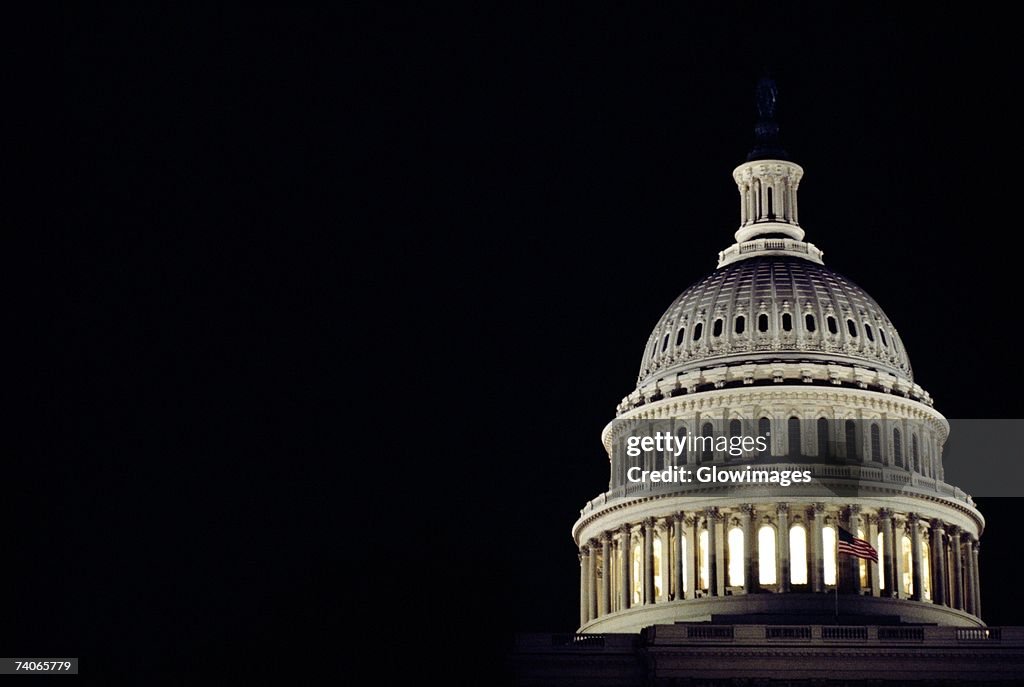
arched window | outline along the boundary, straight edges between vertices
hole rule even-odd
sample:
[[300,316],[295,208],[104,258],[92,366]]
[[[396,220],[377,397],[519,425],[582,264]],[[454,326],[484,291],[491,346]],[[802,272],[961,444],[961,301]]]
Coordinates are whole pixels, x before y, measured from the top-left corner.
[[793,326],[792,315],[789,313],[783,313],[781,319],[782,325],[782,329],[787,332],[792,330]]
[[864,326],[866,335],[869,341],[873,342],[874,338],[873,331],[871,325],[865,322]]
[[881,449],[880,432],[878,425],[873,423],[870,430],[871,450],[871,457],[873,462],[882,463],[883,461]]
[[829,426],[829,421],[825,418],[819,418],[817,421],[817,427],[818,457],[825,457],[831,455],[830,447]]
[[702,430],[702,438],[707,436],[707,439],[702,442],[701,462],[711,462],[713,459],[713,450],[714,446],[713,435],[713,425],[709,422],[703,425]]
[[650,358],[653,359],[657,353],[657,340],[655,340],[652,344],[652,346],[650,352]]
[[738,526],[730,529],[727,537],[728,549],[728,586],[739,587],[744,585],[744,543],[743,530]]
[[670,340],[670,336],[667,332],[664,336],[662,344],[662,353],[666,350]]
[[879,590],[885,590],[885,576],[883,573],[884,537],[884,533],[879,531],[876,540],[876,550],[879,555],[878,571],[879,583]]
[[769,326],[769,319],[767,313],[762,313],[758,315],[758,331],[763,333],[768,332]]
[[709,582],[710,576],[709,571],[708,540],[709,542],[708,531],[705,529],[700,532],[698,545],[699,571],[698,588],[706,590],[709,589]]
[[773,200],[773,189],[770,185],[767,189],[768,219],[775,219]]
[[717,338],[721,336],[723,332],[723,321],[720,317],[714,320],[713,327],[713,336]]
[[763,417],[758,420],[758,437],[765,437],[765,449],[759,453],[763,457],[769,456],[771,452],[771,423],[769,418]]
[[845,432],[846,455],[849,460],[859,460],[859,456],[857,450],[857,427],[855,421],[847,419],[844,426]]
[[661,537],[655,534],[652,546],[653,550],[654,593],[656,600],[662,598],[662,593],[664,582],[661,575],[662,563],[661,563],[663,554]]
[[836,584],[837,567],[837,549],[836,530],[832,525],[827,525],[822,529],[823,547],[824,577],[824,583],[828,586],[832,586]]
[[699,341],[702,335],[703,324],[699,322],[695,324],[693,336],[693,341]]
[[[730,420],[729,425],[729,431],[730,443],[732,437],[743,437],[742,425],[740,420],[735,418]],[[737,458],[731,453],[727,453],[727,459]]]
[[836,319],[831,315],[827,317],[826,323],[829,333],[834,335],[838,333],[838,329]]
[[805,327],[807,331],[812,333],[816,331],[816,324],[815,319],[813,314],[809,313],[805,315]]
[[912,469],[916,472],[920,472],[920,465],[918,447],[918,440],[916,435],[912,435]]
[[902,576],[902,587],[903,593],[909,596],[913,594],[912,559],[912,542],[909,536],[903,535],[901,542],[901,547]]
[[659,471],[665,470],[665,452],[657,451],[654,455],[654,461],[653,469]]
[[793,457],[801,455],[801,433],[800,420],[795,417],[790,417],[787,422],[788,448],[788,455]]
[[643,601],[643,553],[641,544],[639,541],[633,546],[631,566],[631,578],[632,604],[641,604]]
[[685,327],[680,327],[677,333],[675,344],[675,346],[679,347],[683,343],[685,336]]
[[686,427],[680,427],[676,432],[676,436],[680,441],[682,448],[678,456],[676,456],[676,465],[685,465],[687,462],[688,452],[686,443],[687,431]]
[[879,333],[880,335],[881,341],[884,347],[888,347],[888,344],[886,335],[884,330],[883,329],[879,329]]
[[895,466],[903,466],[903,458],[902,451],[901,434],[898,428],[894,428],[893,433],[893,449]]
[[758,545],[759,579],[760,584],[765,585],[777,584],[776,568],[776,531],[771,525],[765,524],[758,530]]
[[736,334],[743,334],[745,330],[745,317],[741,315],[735,318],[734,326],[734,330]]
[[847,322],[849,335],[855,339],[858,335],[855,322],[851,319],[848,319]]
[[790,563],[791,583],[795,585],[804,584],[808,584],[807,555],[807,542],[806,529],[800,524],[794,524],[790,529]]

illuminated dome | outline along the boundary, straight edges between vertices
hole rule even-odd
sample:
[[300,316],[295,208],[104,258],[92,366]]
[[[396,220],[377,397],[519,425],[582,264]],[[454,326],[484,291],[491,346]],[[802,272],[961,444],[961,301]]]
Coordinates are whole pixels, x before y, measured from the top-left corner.
[[[984,520],[970,496],[946,481],[942,459],[950,425],[915,381],[905,347],[894,325],[874,299],[851,280],[825,267],[821,250],[803,239],[796,194],[804,171],[781,147],[774,119],[775,86],[763,79],[758,89],[757,145],[732,176],[739,190],[740,220],[734,244],[719,253],[717,269],[685,290],[664,313],[647,340],[636,388],[623,399],[601,437],[607,455],[608,489],[586,503],[571,531],[580,555],[580,633],[637,632],[652,625],[707,622],[722,617],[771,619],[771,624],[837,617],[841,605],[845,622],[858,626],[876,624],[982,626],[978,555]],[[768,465],[776,470],[805,471],[812,483],[782,492],[695,480],[638,480],[630,475],[754,469]],[[688,438],[763,438],[761,447],[726,451],[720,448],[620,450],[633,439],[652,438],[654,426],[680,442]],[[871,560],[838,554],[844,534],[877,551]],[[866,628],[839,628],[851,638],[868,636]]]
[[[649,337],[637,383],[640,389],[666,379],[686,379],[688,374],[723,366],[813,362],[844,366],[852,382],[854,369],[872,373],[868,386],[891,389],[898,382],[918,399],[925,396],[919,388],[914,392],[911,366],[897,331],[879,305],[862,289],[847,278],[795,252],[779,252],[773,255],[747,254],[751,256],[725,265],[684,291],[661,318]],[[808,245],[789,240],[778,244]],[[822,379],[829,380],[828,369]]]

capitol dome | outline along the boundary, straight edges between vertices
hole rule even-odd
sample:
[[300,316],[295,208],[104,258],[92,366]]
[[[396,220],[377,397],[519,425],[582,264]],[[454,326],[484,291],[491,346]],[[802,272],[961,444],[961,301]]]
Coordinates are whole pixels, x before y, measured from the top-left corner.
[[[635,632],[654,625],[755,617],[799,624],[843,616],[845,638],[867,638],[866,625],[944,625],[970,629],[982,626],[978,552],[985,522],[970,496],[944,479],[943,452],[950,425],[914,378],[908,355],[896,328],[877,302],[853,281],[825,267],[822,250],[807,241],[800,223],[797,191],[804,172],[780,146],[774,121],[775,84],[761,81],[756,146],[732,174],[739,192],[740,223],[732,244],[719,253],[717,269],[688,288],[669,306],[648,337],[635,389],[621,401],[601,437],[607,456],[608,488],[585,505],[571,531],[580,556],[580,633]],[[772,489],[743,476],[803,474],[803,483]],[[853,540],[861,555],[850,554]]]
[[871,373],[871,386],[892,388],[896,383],[913,390],[912,368],[896,328],[878,304],[868,294],[849,279],[829,269],[807,254],[785,249],[783,245],[798,246],[799,242],[767,239],[761,243],[780,246],[771,256],[749,251],[748,257],[726,264],[685,290],[662,316],[648,339],[637,383],[641,389],[666,378],[683,379],[703,369],[751,364],[769,366],[775,363],[825,363],[847,368],[851,380],[856,369]]

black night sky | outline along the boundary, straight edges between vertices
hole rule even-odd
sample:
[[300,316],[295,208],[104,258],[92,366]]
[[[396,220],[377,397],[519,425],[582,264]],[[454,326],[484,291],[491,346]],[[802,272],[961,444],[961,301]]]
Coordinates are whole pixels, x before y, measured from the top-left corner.
[[[753,86],[766,68],[778,79],[781,138],[803,168],[800,221],[831,267],[867,289],[901,330],[919,381],[948,418],[1022,417],[1015,328],[1021,290],[1016,216],[1020,213],[1019,39],[1008,16],[939,7],[879,10],[734,3],[711,15],[608,7],[444,11],[357,6],[341,10],[257,7],[65,8],[59,28],[60,68],[51,230],[26,228],[32,248],[20,258],[32,335],[40,362],[23,404],[47,426],[15,464],[7,567],[14,578],[3,656],[80,656],[83,673],[139,684],[274,674],[342,676],[376,644],[383,678],[440,667],[455,685],[464,668],[500,670],[502,649],[516,630],[572,631],[578,619],[578,568],[569,530],[581,506],[606,487],[607,469],[598,434],[634,384],[647,334],[682,289],[711,270],[736,228],[739,210],[731,174],[753,142]],[[994,595],[1017,543],[1018,499],[978,500],[990,524],[981,542],[983,609],[989,624],[1024,624],[1022,602]]]

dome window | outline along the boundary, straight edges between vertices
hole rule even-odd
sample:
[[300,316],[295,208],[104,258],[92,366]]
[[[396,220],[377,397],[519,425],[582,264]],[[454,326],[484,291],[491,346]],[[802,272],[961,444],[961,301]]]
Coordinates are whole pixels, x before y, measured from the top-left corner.
[[676,465],[685,465],[687,462],[687,443],[686,439],[687,435],[687,431],[685,427],[680,427],[677,431],[676,435],[682,448],[680,455],[676,459]]
[[805,315],[805,327],[807,331],[812,333],[816,331],[816,324],[815,319],[813,314],[809,313]]
[[680,327],[677,333],[675,344],[678,348],[683,343],[685,335],[685,327]]
[[851,319],[847,319],[848,330],[851,337],[856,338],[858,334],[855,322]]
[[888,344],[886,335],[883,329],[879,329],[879,333],[880,335],[881,341],[884,347],[888,348]]
[[871,457],[873,462],[882,463],[880,432],[879,428],[877,424],[872,424],[870,432],[871,450]]
[[694,328],[693,337],[693,341],[699,341],[702,335],[703,323],[697,323]]
[[656,356],[657,352],[657,343],[656,339],[652,345],[652,347],[650,353],[650,358],[652,359]]
[[824,457],[832,455],[830,448],[829,423],[826,418],[819,418],[817,421],[817,431],[818,457]]
[[782,329],[785,331],[791,331],[793,327],[792,322],[792,317],[790,313],[783,313],[782,318]]
[[870,324],[865,323],[864,326],[866,335],[870,342],[874,342],[874,336],[872,328]]
[[[771,424],[770,419],[766,417],[761,417],[758,422],[758,436],[767,438],[770,437],[771,429]],[[770,455],[770,442],[766,441],[766,449],[760,453],[763,458]]]
[[831,316],[827,316],[827,326],[829,333],[834,335],[838,333],[838,329],[836,319]]
[[859,460],[857,449],[856,424],[854,420],[847,419],[844,428],[845,431],[846,455],[849,460]]
[[671,336],[667,333],[666,333],[663,339],[662,345],[661,349],[663,353],[667,348],[669,343],[670,337]]
[[790,417],[787,422],[788,446],[788,455],[792,457],[800,456],[801,447],[801,431],[800,420],[796,417]]
[[714,321],[713,326],[713,336],[717,338],[722,335],[724,326],[722,318],[719,318]]
[[901,435],[898,429],[894,429],[893,434],[893,449],[895,465],[902,467],[903,461]]
[[[700,458],[700,462],[712,462],[713,458],[713,451],[714,441],[703,441],[702,454]],[[702,437],[713,438],[713,427],[710,422],[704,424],[702,428]]]
[[736,317],[734,325],[734,332],[737,334],[743,334],[745,330],[745,317],[741,315]]
[[762,312],[758,317],[758,331],[764,333],[768,331],[769,320],[768,319],[768,315]]

